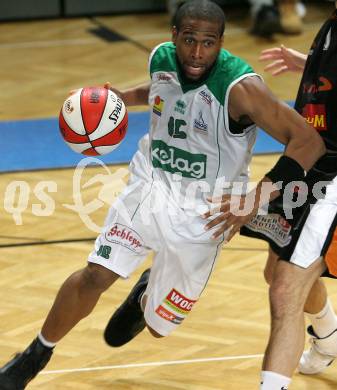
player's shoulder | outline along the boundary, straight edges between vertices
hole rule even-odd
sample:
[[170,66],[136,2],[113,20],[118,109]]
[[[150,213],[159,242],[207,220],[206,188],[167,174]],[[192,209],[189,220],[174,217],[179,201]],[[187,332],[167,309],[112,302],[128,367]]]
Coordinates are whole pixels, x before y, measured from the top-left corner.
[[216,65],[209,78],[207,81],[207,85],[209,89],[221,104],[224,104],[227,93],[232,87],[245,78],[249,75],[255,75],[253,68],[245,61],[239,57],[236,56],[224,49],[221,49],[217,59]]
[[227,76],[231,76],[236,77],[236,76],[254,72],[253,68],[243,59],[239,57],[224,49],[221,49],[218,57],[217,64],[217,70],[219,74],[226,74]]
[[176,54],[175,56],[176,50],[175,45],[171,42],[165,42],[156,46],[152,51],[149,58],[149,70],[151,75],[158,71],[167,71],[169,72],[176,71],[177,66],[176,65]]

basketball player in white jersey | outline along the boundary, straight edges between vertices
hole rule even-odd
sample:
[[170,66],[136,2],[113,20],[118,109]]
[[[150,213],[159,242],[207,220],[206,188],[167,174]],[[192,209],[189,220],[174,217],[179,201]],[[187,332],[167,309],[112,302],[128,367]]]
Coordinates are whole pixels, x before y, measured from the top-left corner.
[[[264,184],[269,185],[272,198],[280,194],[273,182],[301,180],[306,172],[325,151],[322,140],[300,115],[272,95],[259,76],[242,60],[223,49],[224,14],[216,4],[207,0],[195,0],[184,4],[177,13],[171,41],[154,48],[149,61],[150,83],[119,93],[127,105],[132,105],[149,103],[151,112],[148,151],[141,145],[130,165],[131,176],[128,185],[110,210],[104,229],[97,239],[86,267],[70,276],[62,286],[38,336],[26,350],[7,363],[0,371],[0,390],[21,390],[48,362],[55,346],[78,322],[92,311],[102,293],[120,277],[127,278],[139,267],[151,250],[156,255],[151,270],[144,273],[126,300],[112,317],[105,332],[106,341],[113,346],[123,345],[137,335],[146,325],[154,337],[165,337],[184,321],[205,288],[223,243],[235,233],[243,220],[247,221],[270,196],[262,191]],[[248,179],[248,168],[256,132],[256,124],[287,146],[285,152],[276,165],[257,186],[257,191],[246,195],[252,202],[252,210],[235,224],[224,231],[222,215],[202,218],[210,206],[209,198],[225,193],[240,192]]]

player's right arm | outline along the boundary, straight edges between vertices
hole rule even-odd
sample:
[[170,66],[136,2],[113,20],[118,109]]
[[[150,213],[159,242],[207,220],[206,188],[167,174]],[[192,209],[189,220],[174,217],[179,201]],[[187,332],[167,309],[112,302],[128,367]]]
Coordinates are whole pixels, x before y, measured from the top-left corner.
[[264,68],[265,71],[269,71],[275,76],[289,71],[294,72],[302,72],[304,68],[308,56],[295,50],[281,45],[280,47],[276,47],[268,49],[262,51],[259,60],[262,61],[273,61]]
[[124,102],[126,106],[147,105],[149,96],[150,87],[150,83],[148,82],[128,89],[121,91],[115,88],[112,88],[110,83],[108,82],[104,84],[105,88],[109,89],[118,95]]

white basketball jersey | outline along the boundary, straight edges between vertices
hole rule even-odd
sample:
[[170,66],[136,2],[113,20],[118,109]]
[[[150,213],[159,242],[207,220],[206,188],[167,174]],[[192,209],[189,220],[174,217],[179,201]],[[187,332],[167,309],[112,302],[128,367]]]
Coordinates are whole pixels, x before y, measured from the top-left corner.
[[183,198],[191,196],[197,199],[199,203],[204,203],[207,196],[218,190],[227,192],[231,190],[234,182],[246,182],[248,178],[248,169],[256,136],[256,129],[255,125],[238,130],[231,129],[228,111],[228,100],[230,91],[233,86],[245,77],[256,76],[251,67],[239,58],[222,49],[213,68],[203,80],[196,82],[185,80],[177,62],[175,45],[171,42],[162,44],[155,48],[150,57],[149,66],[152,81],[149,98],[151,110],[150,139],[150,158],[154,173],[154,179],[163,184],[174,196],[180,207],[187,208]]

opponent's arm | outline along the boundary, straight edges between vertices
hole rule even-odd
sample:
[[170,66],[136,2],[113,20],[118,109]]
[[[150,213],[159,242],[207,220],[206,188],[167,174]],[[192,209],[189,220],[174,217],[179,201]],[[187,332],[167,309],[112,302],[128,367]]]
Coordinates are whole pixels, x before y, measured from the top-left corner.
[[115,88],[112,88],[110,83],[108,82],[103,86],[108,89],[109,89],[118,95],[124,102],[127,106],[143,105],[147,105],[148,104],[148,100],[150,88],[150,83],[148,82],[128,89],[121,91]]
[[281,45],[280,47],[276,47],[264,50],[261,53],[259,60],[264,62],[269,61],[273,61],[264,68],[265,71],[269,71],[275,76],[289,71],[294,72],[302,72],[304,68],[308,56],[295,50]]

